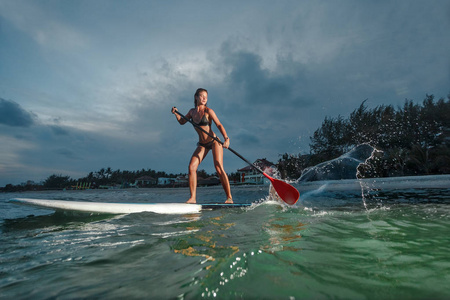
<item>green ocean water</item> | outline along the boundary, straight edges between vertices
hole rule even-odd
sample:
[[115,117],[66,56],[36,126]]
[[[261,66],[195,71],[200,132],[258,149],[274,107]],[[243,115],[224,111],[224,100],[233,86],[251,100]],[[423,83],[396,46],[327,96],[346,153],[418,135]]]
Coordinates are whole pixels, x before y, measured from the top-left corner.
[[[183,202],[188,194],[187,189],[140,189],[136,190],[43,192],[16,194],[0,194],[0,299],[164,299],[450,299],[450,176],[430,176],[417,178],[404,178],[383,180],[323,182],[294,185],[301,191],[301,200],[293,207],[288,207],[268,198],[268,186],[245,186],[232,188],[235,202],[255,204],[248,208],[214,210],[190,215],[160,215],[149,213],[122,215],[59,214],[51,211],[19,206],[8,202],[9,198],[20,197],[110,202]],[[199,189],[199,202],[222,201],[223,191],[217,187]]]

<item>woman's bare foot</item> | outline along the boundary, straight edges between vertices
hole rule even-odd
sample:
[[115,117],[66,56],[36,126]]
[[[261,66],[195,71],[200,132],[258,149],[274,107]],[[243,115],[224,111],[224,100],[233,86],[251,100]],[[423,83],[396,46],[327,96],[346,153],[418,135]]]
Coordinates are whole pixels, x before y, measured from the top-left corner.
[[193,199],[191,198],[185,203],[190,204],[196,204],[196,199]]
[[228,198],[225,202],[225,204],[233,204],[233,200],[230,198]]

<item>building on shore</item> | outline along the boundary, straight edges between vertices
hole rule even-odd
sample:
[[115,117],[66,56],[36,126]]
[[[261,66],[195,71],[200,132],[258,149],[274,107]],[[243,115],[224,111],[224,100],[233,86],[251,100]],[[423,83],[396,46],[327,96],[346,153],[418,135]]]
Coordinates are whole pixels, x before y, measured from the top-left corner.
[[[248,184],[267,185],[271,182],[263,175],[250,166],[247,166],[236,171],[239,173],[239,180],[236,184]],[[257,159],[253,164],[269,175],[270,175],[276,171],[276,166],[265,158],[261,159]]]
[[175,178],[170,177],[172,178],[162,177],[158,178],[157,185],[163,187],[187,187],[188,185],[188,179],[186,176],[182,175]]
[[137,178],[135,181],[134,186],[139,186],[143,187],[148,186],[152,186],[156,185],[157,181],[156,179],[150,176],[144,176]]

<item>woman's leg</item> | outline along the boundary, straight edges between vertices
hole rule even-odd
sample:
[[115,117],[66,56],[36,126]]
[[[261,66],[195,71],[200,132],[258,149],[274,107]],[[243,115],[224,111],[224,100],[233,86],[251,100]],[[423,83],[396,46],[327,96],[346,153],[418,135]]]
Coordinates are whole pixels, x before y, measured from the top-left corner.
[[196,203],[196,198],[197,176],[197,170],[199,165],[202,161],[208,152],[204,147],[198,146],[196,150],[194,152],[191,158],[189,165],[189,179],[190,197],[188,201],[185,203]]
[[231,192],[231,190],[228,177],[224,169],[223,164],[223,147],[219,143],[215,142],[212,147],[214,163],[215,168],[218,175],[222,184],[224,190],[227,197],[227,199],[224,203],[233,203]]

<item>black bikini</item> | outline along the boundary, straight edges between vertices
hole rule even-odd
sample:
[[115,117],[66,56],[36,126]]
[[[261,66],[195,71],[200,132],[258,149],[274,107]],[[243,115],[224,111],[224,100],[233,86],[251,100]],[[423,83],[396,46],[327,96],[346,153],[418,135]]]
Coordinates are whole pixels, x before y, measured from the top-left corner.
[[[196,123],[197,125],[202,126],[210,126],[210,121],[206,118],[206,114],[205,113],[199,123]],[[193,122],[193,119],[192,120]],[[195,124],[195,121],[194,122]]]
[[[208,141],[210,142],[202,143],[198,142],[197,145],[203,147],[208,150],[211,150],[213,146],[216,141],[216,140],[212,139],[214,140]],[[197,125],[202,126],[210,126],[211,124],[207,117],[206,118],[206,114],[205,113],[199,123],[196,123]],[[192,120],[195,124],[195,122],[192,117]],[[217,138],[216,135],[215,137]]]
[[203,147],[208,150],[211,150],[213,146],[216,141],[214,139],[208,142],[204,143],[202,143],[198,142],[197,145],[198,146]]

